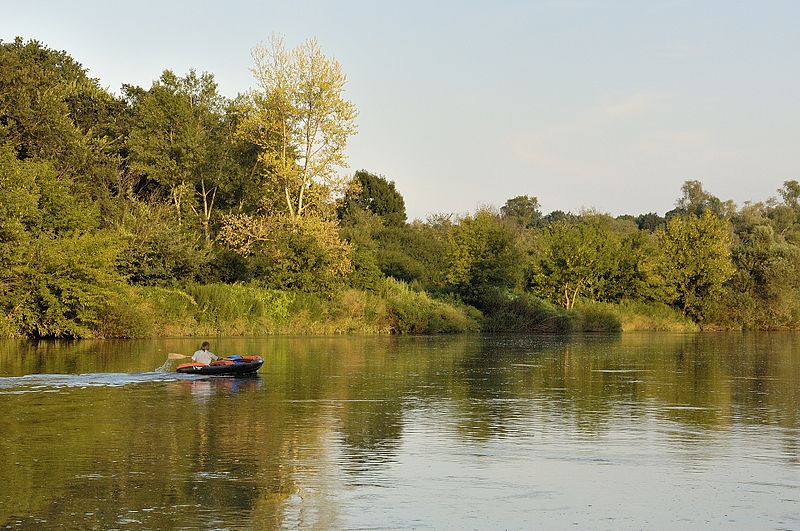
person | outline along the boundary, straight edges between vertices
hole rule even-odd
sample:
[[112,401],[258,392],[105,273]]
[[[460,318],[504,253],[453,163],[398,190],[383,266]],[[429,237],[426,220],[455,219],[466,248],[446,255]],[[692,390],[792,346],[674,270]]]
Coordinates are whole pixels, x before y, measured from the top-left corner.
[[199,350],[196,351],[192,356],[192,360],[196,363],[200,363],[208,365],[213,361],[220,359],[218,356],[209,351],[210,346],[209,342],[203,342]]

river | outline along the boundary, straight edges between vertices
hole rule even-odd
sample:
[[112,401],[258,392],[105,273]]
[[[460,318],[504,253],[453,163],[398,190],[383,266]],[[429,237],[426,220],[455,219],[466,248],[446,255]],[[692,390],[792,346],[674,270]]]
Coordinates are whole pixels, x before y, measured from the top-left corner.
[[217,354],[261,354],[266,360],[258,378],[208,378],[156,371],[172,352],[191,354],[200,341],[181,339],[129,341],[38,342],[0,341],[0,527],[15,529],[87,528],[110,529],[170,528],[263,529],[278,528],[553,529],[685,529],[689,528],[800,529],[800,333],[716,334],[627,333],[620,335],[578,336],[339,337],[331,338],[210,338]]

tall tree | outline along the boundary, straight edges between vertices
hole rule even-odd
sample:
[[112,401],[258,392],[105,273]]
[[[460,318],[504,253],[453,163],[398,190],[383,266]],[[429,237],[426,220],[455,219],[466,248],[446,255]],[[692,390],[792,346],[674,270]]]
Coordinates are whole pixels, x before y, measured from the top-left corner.
[[224,124],[226,100],[218,94],[213,75],[206,73],[198,75],[193,69],[182,79],[167,69],[148,91],[128,86],[124,87],[132,108],[132,124],[127,143],[131,170],[167,190],[180,224],[187,212],[195,211],[195,198],[199,199],[200,211],[196,212],[202,225],[206,240],[210,242],[210,224],[219,185],[226,179],[227,148],[232,140]]
[[316,40],[309,40],[292,50],[286,50],[283,39],[274,35],[269,44],[256,47],[253,51],[254,66],[252,70],[259,88],[250,93],[252,109],[242,122],[240,131],[243,136],[261,148],[259,156],[263,169],[274,185],[274,191],[280,194],[289,217],[295,219],[304,216],[307,212],[328,206],[331,192],[341,190],[345,180],[337,176],[336,169],[347,165],[344,151],[348,137],[355,133],[356,107],[344,97],[346,78],[339,62],[323,54]]
[[686,180],[681,188],[681,196],[676,202],[676,208],[666,214],[667,218],[677,215],[693,214],[697,216],[701,215],[706,211],[710,211],[718,217],[727,218],[734,214],[736,209],[733,201],[723,201],[712,194],[705,191],[700,181],[694,180]]

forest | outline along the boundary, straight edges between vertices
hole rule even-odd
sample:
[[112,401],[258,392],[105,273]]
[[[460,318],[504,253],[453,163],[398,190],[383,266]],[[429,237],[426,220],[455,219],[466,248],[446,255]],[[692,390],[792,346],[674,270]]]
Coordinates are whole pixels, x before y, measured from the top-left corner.
[[279,36],[253,49],[253,89],[232,99],[219,94],[213,73],[164,71],[148,88],[124,84],[118,95],[109,91],[70,55],[35,41],[0,42],[0,337],[41,338],[138,337],[216,335],[519,332],[526,333],[637,330],[771,330],[800,328],[800,183],[788,178],[769,200],[738,205],[708,193],[699,180],[686,181],[676,193],[675,209],[665,213],[639,213],[615,217],[596,211],[543,213],[536,195],[520,195],[467,215],[440,213],[423,220],[407,220],[403,196],[379,167],[347,173],[346,144],[356,132],[357,109],[346,97],[346,76],[339,62],[325,55],[314,39],[289,50]]

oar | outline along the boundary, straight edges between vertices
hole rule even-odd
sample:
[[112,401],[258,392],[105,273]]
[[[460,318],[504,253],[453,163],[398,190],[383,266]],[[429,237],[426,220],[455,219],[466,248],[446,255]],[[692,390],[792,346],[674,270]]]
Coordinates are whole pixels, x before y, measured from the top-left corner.
[[189,358],[192,356],[187,355],[183,355],[178,353],[168,353],[168,359],[175,360],[185,358]]

